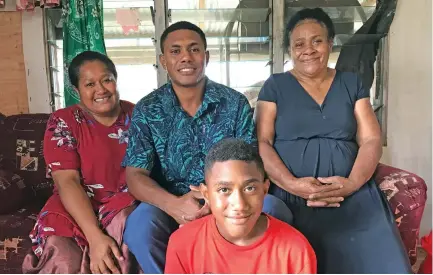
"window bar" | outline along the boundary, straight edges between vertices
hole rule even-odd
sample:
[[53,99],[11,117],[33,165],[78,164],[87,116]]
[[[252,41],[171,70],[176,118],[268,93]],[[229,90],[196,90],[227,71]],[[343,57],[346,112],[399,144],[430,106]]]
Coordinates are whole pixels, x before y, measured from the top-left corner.
[[[267,65],[271,66],[270,67],[270,72],[272,75],[274,66],[273,61],[273,38],[272,40],[273,32],[273,24],[274,24],[272,15],[270,17],[268,14],[269,22],[269,36],[270,38],[268,39],[269,43],[269,54],[270,60]],[[269,0],[269,6],[271,13],[273,12],[273,1],[271,0]]]
[[272,35],[271,40],[273,40],[272,45],[272,65],[273,63],[272,69],[272,73],[280,73],[284,71],[284,53],[285,49],[283,48],[284,34],[284,19],[285,5],[285,1],[279,0],[272,0],[272,26],[273,24],[272,31]]
[[159,61],[159,57],[162,52],[159,46],[159,40],[163,32],[168,25],[169,19],[169,14],[167,0],[154,0],[154,10],[155,38],[154,38],[156,57],[156,62],[155,66],[157,70],[157,83],[158,87],[163,85],[168,81],[168,77],[166,72],[162,66]]
[[386,36],[379,41],[379,52],[377,56],[378,64],[378,72],[376,82],[379,84],[376,89],[376,93],[375,98],[381,107],[377,114],[378,119],[381,127],[382,139],[383,146],[387,146],[387,107],[388,91],[388,87],[389,59],[389,51],[388,36]]

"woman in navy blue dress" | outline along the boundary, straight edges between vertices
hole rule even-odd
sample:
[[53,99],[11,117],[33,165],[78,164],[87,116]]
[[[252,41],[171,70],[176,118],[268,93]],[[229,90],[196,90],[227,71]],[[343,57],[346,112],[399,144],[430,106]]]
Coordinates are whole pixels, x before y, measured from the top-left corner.
[[286,46],[293,61],[294,69],[288,72],[272,75],[265,83],[259,95],[256,113],[256,118],[260,153],[264,161],[266,170],[273,183],[270,192],[285,201],[293,213],[295,227],[303,233],[311,243],[317,255],[319,273],[411,273],[410,265],[392,215],[386,200],[372,178],[382,153],[380,128],[369,101],[369,91],[363,88],[361,80],[356,74],[338,71],[327,67],[328,58],[332,49],[332,43],[335,33],[331,19],[322,9],[303,9],[292,17],[286,28]]

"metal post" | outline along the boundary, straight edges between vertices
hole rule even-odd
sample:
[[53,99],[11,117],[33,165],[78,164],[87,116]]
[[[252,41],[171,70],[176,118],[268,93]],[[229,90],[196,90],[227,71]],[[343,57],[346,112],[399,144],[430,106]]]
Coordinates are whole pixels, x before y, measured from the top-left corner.
[[167,0],[154,0],[155,18],[154,23],[155,21],[155,37],[154,42],[155,40],[156,56],[156,61],[155,65],[157,70],[157,83],[158,87],[163,85],[168,81],[168,77],[166,72],[162,66],[159,61],[159,57],[162,52],[159,45],[160,44],[159,40],[163,32],[169,24],[168,11],[168,5]]
[[[49,17],[47,13],[47,9],[43,9],[42,13],[43,15],[43,30],[45,45],[45,56],[49,58],[45,58],[45,67],[49,70],[46,70],[50,73],[47,73],[48,83],[50,87],[49,99],[51,112],[55,111],[57,106],[55,105],[59,105],[59,110],[61,104],[56,104],[56,91],[54,88],[55,83],[54,82],[58,79],[54,79],[51,67],[58,64],[51,64],[49,56],[54,56],[54,58],[57,62],[57,56],[51,50],[50,43],[55,43],[55,28]],[[54,37],[53,37],[48,34],[54,34]]]
[[285,1],[281,0],[272,0],[272,54],[273,52],[272,59],[272,73],[279,73],[284,71],[284,53],[286,49],[283,48],[284,34],[284,19]]

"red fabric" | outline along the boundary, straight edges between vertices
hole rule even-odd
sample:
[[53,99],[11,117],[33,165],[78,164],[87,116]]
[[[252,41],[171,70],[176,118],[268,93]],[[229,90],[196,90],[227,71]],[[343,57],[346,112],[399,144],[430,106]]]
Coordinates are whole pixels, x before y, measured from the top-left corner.
[[432,274],[432,231],[430,231],[429,235],[425,236],[421,239],[421,244],[422,248],[426,251],[427,255],[424,261],[420,267],[419,273],[424,274]]
[[418,176],[412,173],[393,167],[388,166],[383,164],[379,164],[374,178],[379,187],[386,196],[392,211],[402,239],[412,265],[416,263],[417,259],[417,249],[419,237],[419,229],[427,198],[427,186],[424,180]]
[[[130,125],[130,119],[133,107],[132,103],[121,101],[122,111],[117,121],[111,126],[107,127],[97,122],[88,114],[76,105],[57,111],[51,115],[44,138],[44,154],[49,176],[52,171],[71,169],[75,169],[80,171],[82,178],[82,186],[89,196],[94,210],[98,217],[102,229],[106,228],[113,218],[117,214],[123,209],[132,205],[135,200],[127,191],[125,175],[125,169],[120,165],[125,152],[128,140],[127,131]],[[60,198],[55,187],[53,196],[46,203],[40,214],[33,230],[29,235],[32,240],[34,253],[39,257],[42,253],[46,239],[49,235],[72,237],[84,249],[88,244],[83,233],[61,203]]]
[[188,223],[172,234],[168,244],[165,273],[189,274],[193,273],[198,274],[214,273],[227,274],[235,273],[260,274],[276,273],[289,274],[305,273],[312,274],[317,272],[316,256],[312,248],[304,236],[291,226],[268,215],[268,228],[260,239],[252,245],[246,246],[237,246],[225,240],[219,233],[213,215],[209,215],[201,219]]

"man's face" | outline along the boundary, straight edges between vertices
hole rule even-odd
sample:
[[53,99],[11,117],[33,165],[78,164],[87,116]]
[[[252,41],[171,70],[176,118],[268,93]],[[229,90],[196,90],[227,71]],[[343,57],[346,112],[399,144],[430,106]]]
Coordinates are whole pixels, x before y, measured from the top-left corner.
[[206,185],[202,184],[200,187],[202,193],[209,205],[212,213],[215,217],[217,226],[220,233],[225,239],[231,242],[247,242],[250,238],[254,238],[254,228],[261,214],[263,205],[264,198],[269,188],[269,181],[264,179],[264,175],[259,170],[254,162],[249,162],[233,160],[222,162],[216,162],[210,170],[206,171],[205,179]]
[[160,57],[160,61],[164,68],[167,70],[168,74],[174,85],[185,87],[194,87],[205,78],[205,69],[209,60],[209,53],[205,49],[203,40],[197,32],[190,30],[177,30],[168,34],[163,46],[164,48],[164,53]]

